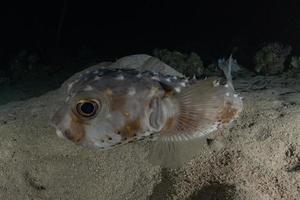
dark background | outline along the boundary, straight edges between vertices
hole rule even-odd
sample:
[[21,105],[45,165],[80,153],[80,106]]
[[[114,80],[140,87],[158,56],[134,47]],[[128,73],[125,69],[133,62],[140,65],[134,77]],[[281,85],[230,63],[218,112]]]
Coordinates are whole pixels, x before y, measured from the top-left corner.
[[1,22],[0,54],[2,63],[7,63],[21,50],[30,50],[39,52],[44,62],[61,64],[64,59],[78,59],[79,54],[88,54],[100,61],[114,59],[127,55],[139,53],[152,53],[154,48],[166,48],[171,50],[175,49],[187,53],[193,51],[197,53],[208,63],[220,57],[229,55],[236,48],[235,55],[242,64],[250,66],[255,51],[264,44],[275,41],[291,45],[293,49],[293,54],[300,55],[300,7],[298,1],[241,1],[198,1],[194,2],[186,1],[160,1],[150,0],[133,2],[125,1],[89,1],[54,0],[50,1],[11,1],[0,4]]

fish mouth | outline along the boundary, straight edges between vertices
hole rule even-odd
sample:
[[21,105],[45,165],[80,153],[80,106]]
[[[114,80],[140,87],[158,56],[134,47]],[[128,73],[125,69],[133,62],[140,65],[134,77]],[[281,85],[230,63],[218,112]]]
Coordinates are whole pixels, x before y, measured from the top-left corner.
[[57,125],[53,120],[52,118],[49,124],[51,127],[55,128],[55,131],[58,137],[61,138],[66,139],[66,138],[63,133],[63,132]]
[[60,138],[66,139],[66,138],[63,133],[63,132],[56,124],[52,123],[50,123],[50,127],[51,125],[54,129],[55,128],[56,135]]

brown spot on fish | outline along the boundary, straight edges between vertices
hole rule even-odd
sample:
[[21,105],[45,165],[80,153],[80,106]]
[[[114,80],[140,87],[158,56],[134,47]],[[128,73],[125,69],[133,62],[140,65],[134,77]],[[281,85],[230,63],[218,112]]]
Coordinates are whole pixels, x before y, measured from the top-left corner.
[[108,96],[112,96],[113,95],[113,91],[109,88],[108,87],[105,91],[105,92]]
[[120,96],[114,95],[112,98],[112,102],[111,107],[112,111],[117,111],[124,110],[124,108],[126,101],[126,97],[124,96]]
[[173,95],[174,95],[174,90],[170,91],[165,91],[164,96],[165,97],[169,97]]
[[85,131],[83,125],[72,120],[70,123],[70,129],[66,129],[64,132],[65,137],[70,140],[76,143],[79,143],[83,139],[85,135]]
[[238,111],[236,108],[234,108],[231,102],[226,101],[219,112],[217,119],[219,121],[217,122],[228,123],[233,119],[234,119],[234,118]]
[[64,131],[64,136],[68,139],[72,138],[70,139],[74,138],[73,137],[70,130],[68,129]]
[[128,112],[123,112],[124,115],[128,117],[130,116],[130,113]]
[[127,121],[124,126],[119,129],[120,132],[123,140],[127,140],[125,139],[135,137],[141,128],[140,120],[139,119],[135,119],[137,120]]
[[164,92],[164,97],[172,96],[174,93],[174,88],[171,86],[160,81],[159,82],[160,86],[162,87],[165,93]]

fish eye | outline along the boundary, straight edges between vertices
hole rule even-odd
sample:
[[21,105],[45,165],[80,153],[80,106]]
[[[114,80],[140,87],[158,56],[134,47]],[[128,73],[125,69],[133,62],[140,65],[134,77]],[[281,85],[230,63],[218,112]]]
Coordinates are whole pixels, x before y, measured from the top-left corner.
[[99,109],[100,105],[100,103],[96,100],[82,100],[78,102],[76,106],[76,110],[79,115],[83,117],[92,117],[96,114],[98,109]]

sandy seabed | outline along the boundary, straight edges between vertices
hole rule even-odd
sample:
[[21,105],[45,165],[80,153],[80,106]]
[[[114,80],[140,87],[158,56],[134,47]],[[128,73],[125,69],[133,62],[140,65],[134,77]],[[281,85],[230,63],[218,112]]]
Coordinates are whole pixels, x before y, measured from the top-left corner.
[[54,129],[49,124],[49,119],[55,110],[65,98],[61,89],[49,92],[42,96],[24,101],[12,102],[0,107],[0,199],[11,200],[36,200],[40,199],[67,200],[72,199],[77,200],[118,200],[122,199],[135,200],[146,199],[153,200],[160,199],[215,200],[219,199],[240,200],[272,200],[277,199],[300,200],[300,73],[287,73],[277,76],[257,76],[245,71],[234,80],[234,84],[238,91],[244,98],[244,110],[232,127],[215,133],[210,136],[212,143],[222,144],[220,148],[216,149],[210,143],[202,147],[203,151],[196,158],[179,169],[167,169],[151,165],[146,158],[148,148],[152,142],[143,141],[126,145],[107,151],[89,150],[73,144],[57,137]]

